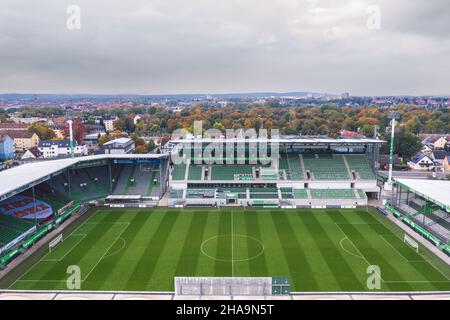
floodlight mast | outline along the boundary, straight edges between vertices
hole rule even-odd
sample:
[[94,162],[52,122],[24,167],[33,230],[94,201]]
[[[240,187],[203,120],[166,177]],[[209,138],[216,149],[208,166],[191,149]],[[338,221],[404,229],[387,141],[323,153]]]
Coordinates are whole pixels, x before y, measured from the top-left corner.
[[69,126],[70,152],[71,158],[74,158],[74,152],[73,133],[73,113],[71,109],[70,109],[68,110],[67,111],[66,118],[68,119],[67,122]]
[[400,118],[398,113],[394,111],[390,113],[389,117],[391,120],[391,136],[390,147],[389,168],[388,180],[387,182],[389,186],[392,186],[392,176],[394,161],[394,144],[395,130],[396,120]]

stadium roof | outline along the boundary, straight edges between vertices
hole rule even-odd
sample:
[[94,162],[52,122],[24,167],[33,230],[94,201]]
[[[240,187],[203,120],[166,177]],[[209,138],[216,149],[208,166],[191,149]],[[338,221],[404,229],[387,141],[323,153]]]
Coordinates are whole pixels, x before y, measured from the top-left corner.
[[103,154],[101,155],[97,155],[81,157],[63,159],[34,162],[25,164],[6,170],[0,172],[0,197],[1,197],[17,189],[26,187],[26,186],[46,177],[61,170],[65,169],[73,165],[81,162],[106,159],[137,159],[160,158],[169,156],[165,154]]
[[421,196],[434,203],[444,208],[448,211],[450,211],[450,181],[440,180],[434,180],[412,179],[394,179],[394,181],[398,183],[402,186]]
[[170,141],[173,143],[191,143],[195,142],[212,143],[228,142],[263,143],[298,144],[331,144],[336,145],[357,144],[380,143],[385,143],[386,141],[376,139],[368,138],[357,138],[337,139],[325,137],[313,137],[284,136],[275,139],[267,138],[208,138],[198,138],[176,139]]

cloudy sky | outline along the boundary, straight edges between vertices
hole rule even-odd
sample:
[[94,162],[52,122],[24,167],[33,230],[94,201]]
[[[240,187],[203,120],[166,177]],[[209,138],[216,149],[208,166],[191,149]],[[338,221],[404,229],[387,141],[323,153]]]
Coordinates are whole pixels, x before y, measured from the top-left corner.
[[[65,93],[136,93],[140,94],[250,92],[273,91],[307,91],[337,93],[348,92],[355,95],[450,94],[450,9],[446,0],[157,0],[0,0],[0,92]],[[73,16],[66,12],[69,5],[77,5],[80,10],[80,29],[70,30],[66,24],[73,26]],[[377,19],[377,7],[381,20]]]

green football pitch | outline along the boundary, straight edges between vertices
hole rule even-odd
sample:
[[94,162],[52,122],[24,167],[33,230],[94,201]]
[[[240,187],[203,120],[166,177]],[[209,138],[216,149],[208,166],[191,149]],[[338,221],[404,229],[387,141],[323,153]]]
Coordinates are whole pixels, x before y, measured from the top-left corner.
[[174,291],[174,276],[273,276],[290,277],[293,291],[369,291],[366,280],[373,274],[368,272],[369,265],[378,265],[381,285],[380,291],[450,291],[450,267],[420,244],[419,254],[403,242],[404,231],[372,208],[307,210],[245,209],[220,209],[193,209],[111,210],[101,209],[91,214],[70,233],[66,234],[63,241],[51,251],[47,250],[24,270],[16,273],[7,285],[0,283],[3,288],[31,290],[66,290],[67,268],[72,265],[80,266],[81,290],[148,291]]

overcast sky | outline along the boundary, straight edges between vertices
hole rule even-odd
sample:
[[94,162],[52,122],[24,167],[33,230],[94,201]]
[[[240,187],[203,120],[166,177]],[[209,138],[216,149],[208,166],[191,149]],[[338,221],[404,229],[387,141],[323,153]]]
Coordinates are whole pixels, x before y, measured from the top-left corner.
[[[0,92],[63,93],[136,93],[141,94],[250,92],[273,91],[307,91],[336,93],[349,92],[355,95],[450,94],[450,8],[447,0],[101,0],[0,0]],[[81,29],[72,31],[67,28],[67,6],[78,5],[81,11]],[[381,13],[380,29],[376,29],[376,13],[367,13],[369,5],[378,5]]]

